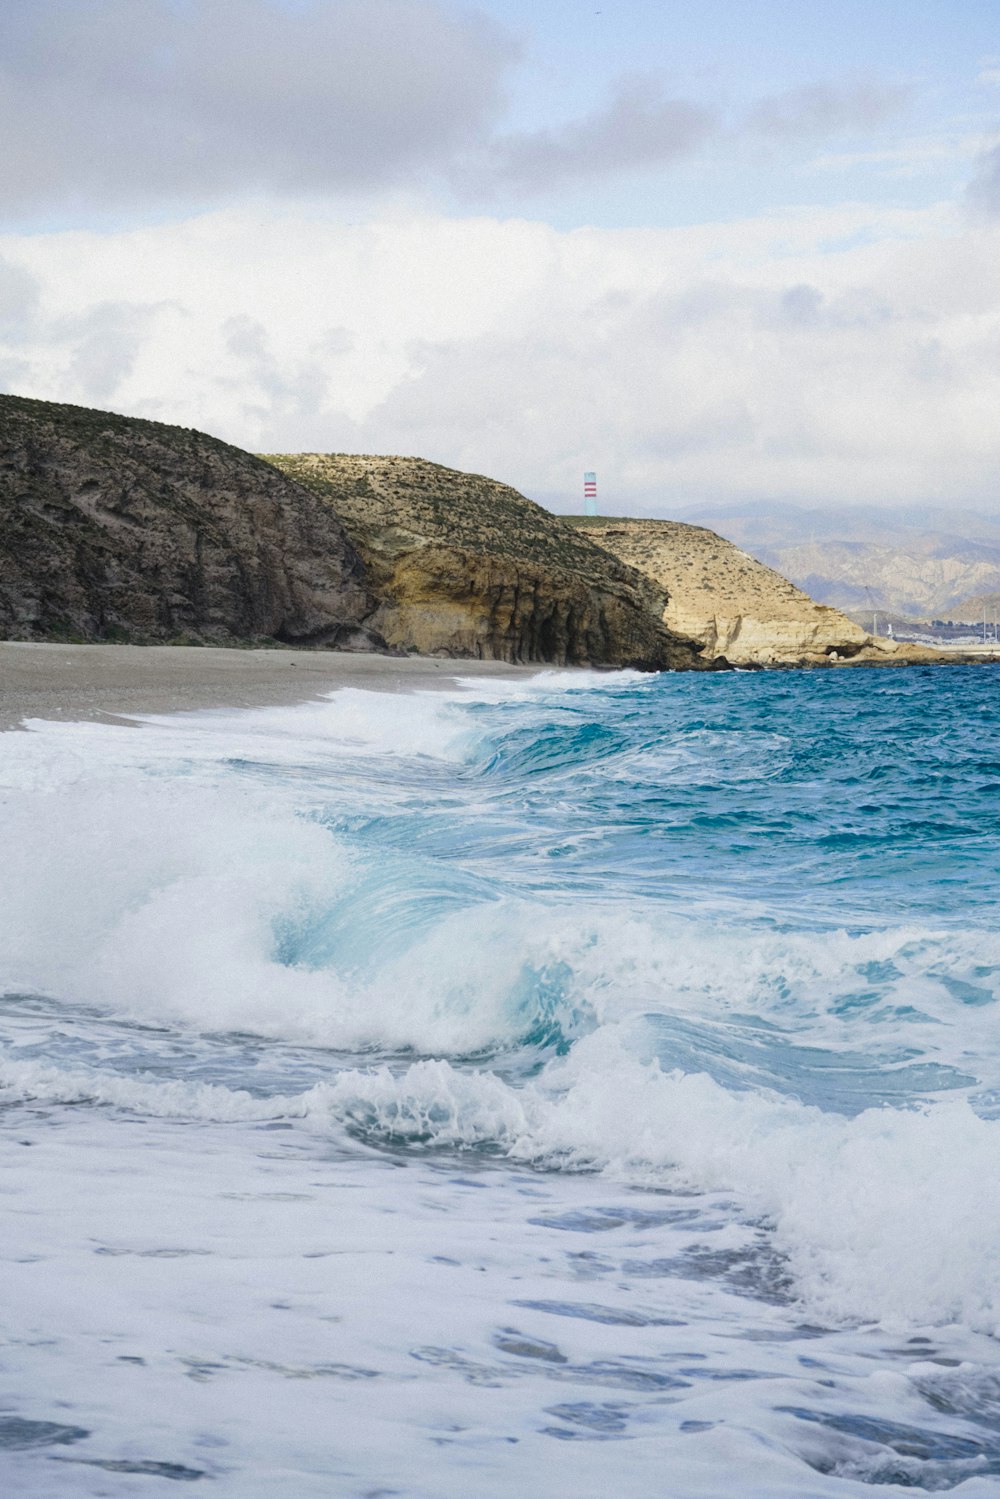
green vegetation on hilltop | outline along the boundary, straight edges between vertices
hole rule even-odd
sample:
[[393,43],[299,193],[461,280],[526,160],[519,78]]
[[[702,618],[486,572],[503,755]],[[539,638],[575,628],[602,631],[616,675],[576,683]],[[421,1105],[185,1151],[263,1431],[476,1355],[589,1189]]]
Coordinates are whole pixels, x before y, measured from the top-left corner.
[[[608,569],[608,558],[551,513],[508,486],[481,475],[458,471],[418,458],[341,454],[260,454],[292,478],[327,498],[353,534],[368,537],[408,536],[443,542],[472,554],[508,556],[588,577]],[[626,578],[627,570],[612,563],[615,576]]]

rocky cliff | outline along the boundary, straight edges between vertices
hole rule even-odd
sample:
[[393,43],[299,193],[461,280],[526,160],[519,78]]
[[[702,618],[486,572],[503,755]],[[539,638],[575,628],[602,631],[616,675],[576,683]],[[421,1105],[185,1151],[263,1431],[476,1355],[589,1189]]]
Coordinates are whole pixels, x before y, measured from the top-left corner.
[[633,666],[649,669],[705,667],[697,646],[663,621],[663,590],[652,580],[509,487],[483,477],[454,471],[420,459],[309,453],[267,456],[271,463],[324,498],[340,518],[364,560],[367,577],[380,602],[371,622],[392,646],[408,651],[501,660]]
[[723,656],[732,664],[787,664],[849,658],[892,651],[890,642],[874,644],[866,632],[837,610],[819,604],[787,580],[707,528],[672,521],[574,517],[573,522],[579,531],[626,563],[648,574],[666,594],[663,617],[668,627],[698,641],[707,657]]
[[368,647],[384,644],[368,622],[375,607],[358,555],[332,508],[261,460],[199,432],[75,407],[2,395],[0,399],[0,636],[16,639],[247,642],[269,639],[286,643]]

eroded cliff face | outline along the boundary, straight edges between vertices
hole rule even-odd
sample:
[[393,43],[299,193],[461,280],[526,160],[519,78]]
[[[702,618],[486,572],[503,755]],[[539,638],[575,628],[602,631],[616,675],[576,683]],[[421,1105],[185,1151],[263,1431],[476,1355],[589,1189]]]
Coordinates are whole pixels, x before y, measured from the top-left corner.
[[384,644],[369,622],[375,606],[359,556],[330,507],[266,463],[200,432],[69,406],[0,395],[0,635],[8,638],[242,643],[262,640],[361,648]]
[[670,628],[697,640],[708,658],[725,657],[732,665],[806,663],[893,653],[891,642],[876,642],[838,610],[819,604],[778,574],[708,529],[673,521],[574,518],[581,532],[624,562],[646,573],[666,594],[663,619]]
[[371,621],[392,647],[408,651],[499,660],[685,669],[705,667],[697,645],[663,622],[664,598],[656,583],[507,486],[480,476],[457,472],[419,459],[330,454],[266,455],[273,464],[326,499],[339,516],[363,558],[368,578],[381,603]]

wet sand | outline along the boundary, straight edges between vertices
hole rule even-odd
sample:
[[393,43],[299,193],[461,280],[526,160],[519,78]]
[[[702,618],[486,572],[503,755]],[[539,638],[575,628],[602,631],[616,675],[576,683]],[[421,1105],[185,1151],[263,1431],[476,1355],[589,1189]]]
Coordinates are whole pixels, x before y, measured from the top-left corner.
[[24,719],[90,720],[195,709],[268,706],[303,702],[346,686],[371,690],[408,691],[452,686],[460,676],[529,677],[549,668],[490,662],[321,651],[103,645],[70,645],[0,641],[0,730],[16,729]]

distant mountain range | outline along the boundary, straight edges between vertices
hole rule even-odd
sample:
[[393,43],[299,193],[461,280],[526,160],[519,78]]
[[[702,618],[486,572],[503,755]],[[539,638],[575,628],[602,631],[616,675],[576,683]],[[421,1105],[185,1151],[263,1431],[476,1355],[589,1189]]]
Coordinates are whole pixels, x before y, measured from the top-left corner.
[[876,610],[910,619],[981,620],[984,599],[1000,593],[1000,517],[939,507],[917,507],[895,511],[877,511],[855,506],[806,510],[787,503],[763,503],[693,508],[679,516],[686,521],[710,527],[779,572],[817,600],[854,614]]
[[986,620],[991,627],[996,622],[1000,621],[1000,592],[993,592],[973,597],[965,601],[963,618],[971,621],[978,625]]

